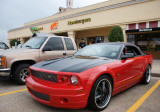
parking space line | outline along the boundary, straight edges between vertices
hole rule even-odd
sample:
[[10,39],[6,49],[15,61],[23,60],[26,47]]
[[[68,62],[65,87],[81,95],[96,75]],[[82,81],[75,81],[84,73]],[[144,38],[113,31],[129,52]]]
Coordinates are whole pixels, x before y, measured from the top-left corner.
[[0,96],[2,96],[10,94],[20,92],[28,90],[26,89],[20,89],[22,90],[13,91],[5,93],[0,94]]
[[137,108],[141,107],[140,106],[150,95],[160,84],[160,79],[156,84],[149,89],[138,101],[129,108],[126,112],[134,112],[138,109]]

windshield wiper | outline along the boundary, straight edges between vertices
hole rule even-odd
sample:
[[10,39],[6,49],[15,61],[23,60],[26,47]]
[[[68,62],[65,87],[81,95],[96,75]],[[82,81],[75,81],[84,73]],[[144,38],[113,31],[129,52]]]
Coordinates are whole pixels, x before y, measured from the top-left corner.
[[28,45],[24,46],[26,47],[30,47],[32,50],[32,47]]

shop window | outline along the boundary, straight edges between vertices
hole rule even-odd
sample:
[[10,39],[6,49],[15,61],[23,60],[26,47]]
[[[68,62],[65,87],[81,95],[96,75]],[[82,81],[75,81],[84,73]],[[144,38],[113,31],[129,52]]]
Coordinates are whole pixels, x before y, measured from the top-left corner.
[[160,38],[153,37],[152,39],[151,37],[150,45],[150,49],[154,49],[152,50],[156,51],[160,52]]
[[90,44],[99,43],[103,43],[104,41],[104,36],[98,36],[96,37],[88,37],[88,42],[89,46]]
[[127,35],[127,41],[128,43],[135,44],[135,35]]
[[71,39],[69,38],[64,38],[66,44],[67,50],[74,50],[74,47]]
[[53,37],[49,39],[46,45],[46,46],[50,46],[53,50],[64,50],[64,48],[63,43],[61,38],[57,37]]

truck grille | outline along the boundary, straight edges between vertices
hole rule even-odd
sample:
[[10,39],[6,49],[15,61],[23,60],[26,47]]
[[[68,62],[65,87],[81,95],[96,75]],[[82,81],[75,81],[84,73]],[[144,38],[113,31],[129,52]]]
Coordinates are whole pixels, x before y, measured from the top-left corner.
[[56,74],[52,74],[43,72],[35,71],[36,70],[31,70],[33,76],[38,78],[41,79],[54,82],[58,83],[57,75]]
[[33,95],[38,98],[43,100],[47,101],[51,100],[49,98],[49,95],[43,94],[35,91],[29,88],[29,89],[32,94]]

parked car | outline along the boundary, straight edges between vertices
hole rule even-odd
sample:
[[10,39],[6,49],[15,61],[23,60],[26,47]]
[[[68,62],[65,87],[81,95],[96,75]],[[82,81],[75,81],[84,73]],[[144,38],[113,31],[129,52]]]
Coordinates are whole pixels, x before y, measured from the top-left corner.
[[30,66],[38,62],[51,59],[54,58],[60,57],[73,55],[77,50],[77,48],[74,39],[69,37],[58,36],[50,34],[41,34],[41,36],[38,36],[30,38],[22,47],[22,48],[13,49],[5,50],[0,52],[0,76],[9,76],[15,80],[18,84],[25,84],[25,80],[28,75],[30,74],[29,67]]
[[110,101],[112,96],[140,82],[144,84],[148,84],[151,79],[152,55],[142,53],[142,51],[136,46],[131,44],[123,43],[102,43],[98,44],[95,44],[87,46],[75,53],[74,56],[55,59],[38,63],[30,67],[31,73],[26,80],[26,85],[31,96],[38,101],[44,104],[60,108],[68,108],[77,109],[86,107],[86,105],[94,110],[102,110],[106,108]]
[[0,51],[3,50],[9,49],[9,48],[4,42],[0,42]]

